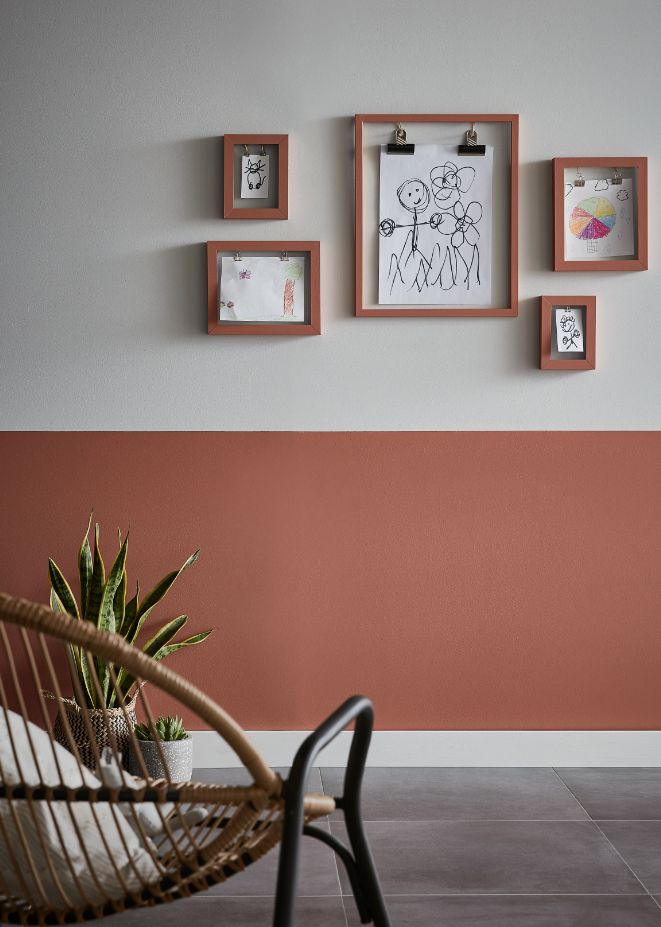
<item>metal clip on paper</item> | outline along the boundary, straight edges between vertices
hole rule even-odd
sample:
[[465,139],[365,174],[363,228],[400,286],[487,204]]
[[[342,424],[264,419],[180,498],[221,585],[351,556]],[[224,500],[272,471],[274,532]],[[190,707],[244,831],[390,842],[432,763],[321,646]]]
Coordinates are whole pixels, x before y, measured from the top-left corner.
[[610,181],[611,185],[622,185],[622,176],[619,168],[615,167],[613,169],[613,175]]
[[281,258],[280,256],[281,261],[288,261],[289,259],[288,253],[287,251],[283,251],[281,254]]
[[395,131],[395,141],[387,145],[387,153],[392,154],[414,154],[415,149],[415,145],[407,142],[407,135],[401,124],[397,123]]
[[580,169],[577,166],[576,176],[573,182],[573,187],[585,187],[585,178]]
[[475,123],[471,122],[471,128],[466,131],[465,139],[465,143],[458,146],[458,155],[485,156],[486,152],[486,146],[478,144],[477,137],[477,133],[475,129]]
[[234,257],[234,261],[238,261],[237,262],[242,260],[240,253],[241,252],[235,252]]

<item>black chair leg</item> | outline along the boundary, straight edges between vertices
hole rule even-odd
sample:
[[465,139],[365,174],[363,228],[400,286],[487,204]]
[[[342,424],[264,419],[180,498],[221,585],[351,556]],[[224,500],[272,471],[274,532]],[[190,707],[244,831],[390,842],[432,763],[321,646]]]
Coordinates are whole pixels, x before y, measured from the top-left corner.
[[362,923],[371,923],[376,927],[391,927],[391,924],[380,884],[369,846],[365,835],[363,822],[360,816],[355,817],[345,811],[345,819],[349,840],[363,895],[368,907],[370,918]]
[[273,927],[294,927],[294,912],[297,890],[300,849],[300,843],[303,830],[303,805],[301,796],[300,801],[293,801],[290,796],[286,802],[276,888],[275,908],[273,922]]
[[376,927],[391,927],[390,922],[378,876],[365,832],[362,816],[361,801],[362,783],[372,730],[373,716],[370,704],[370,710],[365,710],[357,717],[344,780],[344,793],[340,802],[344,815],[349,840],[363,894],[369,908],[372,924]]
[[373,725],[373,708],[369,700],[355,695],[342,705],[306,739],[297,752],[285,789],[285,804],[282,839],[279,862],[273,927],[294,927],[294,910],[296,898],[300,842],[304,829],[304,799],[306,779],[314,760],[321,750],[349,724],[355,722],[344,782],[343,796],[335,802],[344,814],[351,852],[341,845],[333,846],[338,842],[330,835],[324,837],[312,828],[306,828],[306,832],[331,845],[347,866],[356,895],[356,900],[362,923],[371,923],[376,927],[391,927],[378,877],[364,830],[361,812],[361,786]]

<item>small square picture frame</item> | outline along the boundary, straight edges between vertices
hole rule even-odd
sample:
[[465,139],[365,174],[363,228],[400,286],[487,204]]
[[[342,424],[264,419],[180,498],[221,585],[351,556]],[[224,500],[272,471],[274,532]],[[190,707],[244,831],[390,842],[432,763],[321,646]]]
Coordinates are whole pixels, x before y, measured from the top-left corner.
[[[208,335],[273,335],[282,336],[321,335],[320,310],[320,241],[208,241],[207,247],[208,289]],[[303,258],[305,271],[304,280],[304,321],[243,321],[221,320],[219,299],[222,261],[223,256],[241,261],[242,256],[257,257],[262,255],[278,257],[283,260],[298,257]]]
[[[224,219],[288,219],[288,136],[279,134],[229,134],[224,136],[223,148],[224,154],[223,167]],[[242,199],[241,194],[242,156],[251,149],[257,153],[262,151],[269,156],[271,166],[269,192],[265,202],[258,206],[259,199]]]
[[[574,156],[553,158],[554,271],[640,271],[648,269],[648,201],[647,158],[615,156],[603,157]],[[617,254],[612,245],[604,248],[600,241],[605,242],[617,233],[625,253]],[[577,257],[578,251],[585,249],[585,258]],[[574,204],[568,218],[568,203]],[[627,201],[632,201],[627,209]]]
[[[596,296],[542,295],[540,299],[540,370],[594,370],[596,366]],[[562,309],[580,310],[583,324],[583,351],[559,352],[557,346],[555,311]]]

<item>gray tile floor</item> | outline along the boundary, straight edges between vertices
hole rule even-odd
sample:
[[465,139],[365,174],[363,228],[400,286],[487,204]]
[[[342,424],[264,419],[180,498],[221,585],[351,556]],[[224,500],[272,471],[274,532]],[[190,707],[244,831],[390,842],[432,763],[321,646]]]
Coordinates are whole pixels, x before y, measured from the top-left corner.
[[[394,927],[661,927],[661,769],[497,769],[369,769],[366,774],[363,805],[367,828]],[[197,898],[106,920],[119,927],[172,927],[193,919],[196,927],[270,927],[277,858],[275,852],[237,877]],[[305,839],[296,927],[358,927],[359,922],[344,874],[337,869],[333,853],[321,843]],[[335,794],[340,790],[342,770],[322,768],[313,772],[309,788]],[[195,778],[206,781],[236,782],[235,771],[199,770]],[[340,814],[322,824],[340,837],[344,833]]]

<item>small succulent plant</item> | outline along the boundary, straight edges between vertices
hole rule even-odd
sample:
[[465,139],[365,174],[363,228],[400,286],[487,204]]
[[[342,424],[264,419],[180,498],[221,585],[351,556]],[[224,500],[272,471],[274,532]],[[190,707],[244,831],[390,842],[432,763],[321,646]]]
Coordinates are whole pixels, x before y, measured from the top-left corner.
[[137,724],[133,730],[137,739],[143,741],[153,741],[157,740],[166,741],[178,741],[187,739],[189,736],[180,717],[176,716],[161,716],[153,722],[153,726],[146,724]]

